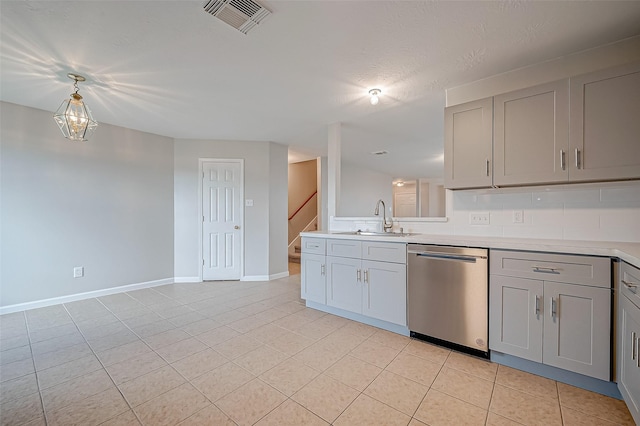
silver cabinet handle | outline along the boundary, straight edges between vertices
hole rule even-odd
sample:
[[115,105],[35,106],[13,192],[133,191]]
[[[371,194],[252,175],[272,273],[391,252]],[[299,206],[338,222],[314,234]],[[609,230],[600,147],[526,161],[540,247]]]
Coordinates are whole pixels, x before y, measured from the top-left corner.
[[321,275],[323,275],[323,277],[326,273],[325,266],[324,264],[322,265],[321,266]]
[[537,295],[535,295],[535,313],[536,315],[540,315],[540,297]]
[[[638,354],[638,348],[640,348],[640,339],[636,339],[636,354]],[[637,356],[636,361],[637,359],[637,367],[639,367],[640,369],[640,356]]]
[[562,170],[565,170],[565,154],[564,150],[561,149],[560,152],[560,165]]
[[624,286],[630,290],[634,291],[636,291],[632,289],[635,289],[639,286],[631,283],[624,280],[621,280]]
[[550,299],[551,305],[551,309],[550,314],[551,318],[554,318],[557,314],[557,304],[555,298],[551,297]]
[[545,267],[536,266],[532,266],[533,272],[540,273],[559,274],[559,269],[555,268]]
[[635,360],[637,355],[636,337],[636,333],[635,331],[631,333],[632,341],[632,360]]
[[581,165],[580,156],[581,152],[577,147],[575,150],[575,163],[576,169],[580,169]]
[[369,282],[368,274],[368,270],[364,270],[364,282],[367,283]]
[[361,271],[359,268],[357,271],[357,281],[359,281],[360,283],[361,279]]
[[488,177],[490,174],[489,165],[490,167],[490,162],[488,158],[487,157],[485,161],[486,163],[486,176]]
[[236,225],[235,227],[234,225],[234,229],[238,230],[239,228],[240,230],[240,226]]

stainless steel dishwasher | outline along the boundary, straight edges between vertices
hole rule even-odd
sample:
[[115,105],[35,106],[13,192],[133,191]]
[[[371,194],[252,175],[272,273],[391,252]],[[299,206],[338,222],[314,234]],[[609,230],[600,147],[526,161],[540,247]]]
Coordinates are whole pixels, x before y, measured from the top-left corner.
[[408,325],[411,336],[436,343],[487,358],[489,357],[488,340],[488,251],[484,249],[413,244],[407,246],[408,276]]

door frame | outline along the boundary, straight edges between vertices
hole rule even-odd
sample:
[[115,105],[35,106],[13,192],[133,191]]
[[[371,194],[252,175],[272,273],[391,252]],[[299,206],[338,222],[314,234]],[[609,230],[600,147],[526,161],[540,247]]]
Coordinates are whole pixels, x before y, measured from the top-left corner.
[[244,201],[244,159],[240,158],[198,158],[198,215],[196,219],[198,224],[198,277],[200,282],[203,282],[203,223],[202,219],[203,215],[203,172],[203,164],[208,162],[223,163],[240,163],[240,191],[239,189],[240,205],[239,217],[240,223],[240,233],[239,240],[240,246],[239,250],[240,256],[239,262],[240,268],[240,281],[244,280]]

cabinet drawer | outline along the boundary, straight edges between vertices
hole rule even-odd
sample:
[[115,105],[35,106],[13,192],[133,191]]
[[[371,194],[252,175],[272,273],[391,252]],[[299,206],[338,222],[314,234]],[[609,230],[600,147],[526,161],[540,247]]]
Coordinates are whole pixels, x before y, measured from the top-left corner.
[[362,243],[362,259],[366,260],[370,260],[388,262],[406,264],[406,244],[402,243],[371,242],[366,241]]
[[303,237],[302,240],[302,245],[301,249],[302,253],[318,254],[325,255],[326,239],[320,238],[315,238]]
[[611,262],[610,258],[530,252],[491,250],[490,255],[490,274],[500,275],[578,284],[607,288],[611,288]]
[[362,246],[362,242],[360,241],[345,239],[327,239],[327,255],[332,256],[354,258],[361,259]]
[[620,291],[632,301],[635,305],[640,306],[640,269],[633,266],[623,261],[620,264]]

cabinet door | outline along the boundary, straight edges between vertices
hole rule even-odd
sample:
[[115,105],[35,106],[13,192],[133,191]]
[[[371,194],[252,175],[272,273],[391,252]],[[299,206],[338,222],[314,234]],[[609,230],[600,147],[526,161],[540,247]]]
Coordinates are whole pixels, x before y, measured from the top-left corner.
[[406,325],[407,321],[406,316],[406,308],[407,304],[406,291],[406,265],[402,264],[384,262],[368,261],[362,261],[364,287],[363,292],[363,314],[371,317],[401,325]]
[[444,180],[446,188],[452,189],[461,188],[471,188],[490,187],[492,183],[491,162],[492,158],[493,118],[493,98],[485,99],[445,108],[445,145],[444,150],[445,162],[444,166],[445,174]]
[[361,260],[357,259],[327,256],[326,260],[327,264],[327,305],[357,313],[362,313],[362,286],[361,281],[362,277],[361,264]]
[[640,354],[638,351],[640,343],[640,309],[633,304],[624,296],[620,296],[619,328],[621,329],[618,355],[620,370],[620,375],[618,378],[618,387],[628,407],[636,422],[640,424]]
[[569,79],[500,95],[494,98],[494,171],[493,184],[498,186],[561,182],[568,180],[567,155],[569,132]]
[[639,117],[640,105],[640,63],[580,76],[571,79],[571,156],[569,177],[571,181],[607,180],[640,178],[640,121]]
[[301,298],[310,301],[326,304],[326,292],[325,255],[302,253],[301,258]]
[[611,289],[550,282],[544,282],[545,307],[543,363],[607,381],[610,381],[610,343]]
[[538,362],[542,362],[543,326],[543,281],[504,276],[490,275],[489,330],[489,345],[490,349]]

